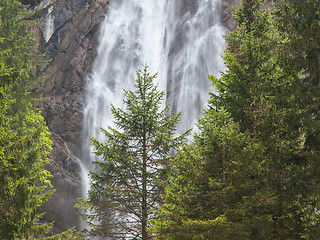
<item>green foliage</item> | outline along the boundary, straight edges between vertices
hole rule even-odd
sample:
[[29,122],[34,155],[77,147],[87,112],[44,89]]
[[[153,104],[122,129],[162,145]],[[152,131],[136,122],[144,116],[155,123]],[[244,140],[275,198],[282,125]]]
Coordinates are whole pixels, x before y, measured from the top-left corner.
[[291,93],[295,103],[295,108],[302,112],[298,119],[305,130],[305,146],[319,152],[320,135],[319,123],[319,97],[320,61],[320,17],[319,2],[316,0],[301,1],[293,0],[288,1],[274,1],[277,9],[275,13],[276,26],[282,34],[282,39],[279,43],[278,53],[279,57],[279,64],[284,70],[286,74],[291,76],[294,80]]
[[[280,15],[283,10],[279,9],[266,15],[267,11],[259,10],[257,1],[249,1],[237,13],[239,24],[239,30],[231,35],[227,39],[229,45],[225,58],[228,69],[221,79],[212,78],[220,93],[212,96],[212,104],[218,107],[225,107],[240,124],[243,130],[248,129],[256,139],[260,139],[266,149],[266,153],[270,161],[270,171],[267,180],[277,197],[273,207],[273,216],[276,225],[277,239],[297,238],[300,234],[311,234],[307,228],[319,223],[317,219],[308,221],[308,209],[318,210],[317,200],[320,196],[315,197],[315,189],[319,181],[319,175],[316,164],[319,153],[318,147],[310,149],[310,143],[315,144],[317,139],[314,133],[318,132],[316,112],[308,112],[310,102],[314,95],[307,93],[304,84],[306,72],[295,71],[296,66],[288,61],[284,65],[285,60],[297,55],[297,45],[293,48],[293,42],[288,35],[279,28],[279,23],[274,21],[276,13]],[[280,6],[294,7],[294,1],[287,1]],[[271,24],[264,20],[267,15],[273,16],[268,18]],[[319,218],[318,214],[314,214],[314,218]],[[288,51],[290,44],[292,49]]]
[[46,189],[50,184],[49,179],[50,175],[44,168],[46,161],[47,155],[51,149],[50,135],[45,125],[41,114],[30,106],[27,107],[28,112],[24,114],[20,113],[15,115],[8,114],[8,110],[10,106],[8,103],[9,99],[5,99],[7,96],[2,95],[0,119],[0,163],[1,167],[0,174],[0,234],[1,238],[9,239],[25,237],[29,237],[43,233],[46,225],[33,225],[42,216],[37,211],[40,207],[50,196],[51,192],[44,193]]
[[106,143],[101,143],[94,138],[90,138],[95,150],[95,154],[103,158],[94,162],[98,170],[90,172],[91,184],[88,200],[82,200],[82,208],[89,211],[85,217],[91,228],[90,233],[94,235],[99,235],[116,239],[127,237],[142,239],[150,239],[147,232],[149,222],[154,216],[153,212],[160,200],[161,182],[170,153],[184,142],[187,133],[175,138],[175,127],[179,119],[179,114],[169,113],[169,107],[162,108],[164,93],[158,91],[152,82],[156,75],[150,75],[145,67],[143,71],[138,69],[135,91],[125,91],[125,110],[112,106],[111,110],[116,128],[101,129],[106,137]]
[[[208,108],[199,122],[200,133],[194,137],[192,145],[186,147],[173,159],[164,197],[165,204],[160,208],[153,230],[157,239],[320,239],[319,188],[320,173],[319,168],[319,88],[319,2],[314,0],[302,1],[297,0],[277,1],[275,11],[261,9],[264,1],[256,0],[242,0],[242,7],[236,10],[235,15],[239,28],[226,38],[228,44],[224,58],[227,69],[220,79],[209,76],[217,91],[211,97]],[[207,233],[216,232],[217,238]],[[224,221],[214,223],[223,216]]]
[[[155,229],[156,239],[201,239],[195,236],[215,234],[210,237],[204,237],[203,239],[248,239],[248,236],[254,236],[254,239],[265,239],[254,232],[258,230],[270,236],[272,221],[269,214],[266,210],[268,206],[273,200],[273,196],[260,194],[267,188],[264,182],[265,176],[268,171],[267,159],[263,159],[263,148],[258,142],[251,138],[249,133],[241,133],[240,128],[224,110],[218,111],[211,109],[205,111],[203,116],[198,122],[200,133],[195,135],[192,144],[180,150],[172,162],[165,198],[165,204],[160,208],[158,217],[155,223]],[[190,234],[187,238],[184,234]],[[180,238],[176,236],[185,236]]]
[[81,237],[80,233],[76,231],[74,227],[60,234],[56,234],[56,235],[50,237],[42,238],[42,240],[78,240],[85,239]]
[[275,13],[277,26],[287,41],[282,45],[283,63],[288,66],[287,70],[290,70],[291,74],[296,74],[302,71],[305,74],[303,78],[305,84],[315,86],[319,85],[320,71],[320,41],[319,37],[320,33],[320,17],[319,2],[316,0],[301,1],[297,0],[292,0],[284,1],[274,0],[277,9]]
[[0,49],[2,50],[7,49],[7,51],[1,56],[6,65],[12,72],[11,77],[6,79],[2,79],[1,83],[10,82],[11,93],[17,99],[24,99],[29,98],[30,91],[39,85],[39,80],[35,74],[35,70],[36,66],[39,66],[40,58],[36,53],[36,47],[33,29],[34,22],[28,19],[33,15],[33,12],[27,10],[26,7],[16,0],[1,0],[0,5],[0,23],[1,21],[0,29],[1,37],[4,40],[0,42]]
[[[243,1],[243,8],[237,9],[235,17],[239,26],[237,31],[233,32],[226,38],[228,45],[224,55],[225,64],[227,68],[220,79],[209,76],[217,90],[218,94],[212,94],[211,103],[216,107],[224,107],[227,111],[231,113],[235,121],[240,123],[242,130],[248,129],[257,137],[262,137],[266,140],[273,140],[270,134],[275,130],[281,130],[282,126],[279,126],[282,112],[277,108],[279,101],[285,101],[287,88],[291,86],[291,79],[285,79],[281,70],[277,65],[275,42],[273,38],[276,34],[271,19],[271,12],[268,10],[260,10],[261,1]],[[280,99],[279,92],[279,88],[284,91]]]
[[166,222],[164,221],[156,222],[157,231],[160,233],[154,238],[161,240],[161,239],[172,240],[180,239],[189,240],[227,240],[232,239],[237,240],[242,239],[246,239],[246,233],[242,230],[238,228],[235,224],[228,222],[225,216],[220,216],[213,220],[192,220],[190,219],[186,220],[182,220],[178,226],[174,226],[174,230],[170,225],[170,221]]
[[38,224],[42,215],[38,211],[41,206],[51,195],[53,191],[48,191],[50,173],[44,169],[47,160],[47,156],[51,149],[50,135],[40,111],[32,105],[35,99],[30,92],[36,82],[33,72],[39,56],[35,55],[34,42],[28,29],[29,22],[25,20],[30,14],[17,0],[1,0],[0,5],[0,30],[1,34],[0,49],[0,162],[0,239],[34,239],[45,233],[52,224]]

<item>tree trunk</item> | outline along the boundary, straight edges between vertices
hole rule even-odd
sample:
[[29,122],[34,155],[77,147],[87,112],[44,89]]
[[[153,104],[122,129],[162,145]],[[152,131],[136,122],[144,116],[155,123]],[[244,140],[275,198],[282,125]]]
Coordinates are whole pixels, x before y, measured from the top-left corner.
[[142,240],[146,240],[148,239],[147,226],[147,217],[148,219],[147,212],[147,163],[146,144],[146,134],[144,130],[143,137],[143,160],[142,158],[143,163],[142,182]]

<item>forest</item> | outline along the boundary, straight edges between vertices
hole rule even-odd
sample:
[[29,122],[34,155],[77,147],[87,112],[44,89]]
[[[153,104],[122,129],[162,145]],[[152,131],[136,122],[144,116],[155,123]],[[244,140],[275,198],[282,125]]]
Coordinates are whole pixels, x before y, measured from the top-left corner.
[[[81,230],[73,228],[60,234],[49,236],[52,224],[41,221],[44,214],[39,210],[53,193],[50,181],[51,173],[45,169],[52,146],[49,131],[41,114],[42,99],[37,90],[44,81],[37,74],[43,62],[42,55],[38,54],[33,28],[37,18],[35,13],[16,0],[0,0],[0,239],[116,239],[221,240],[320,239],[320,36],[320,8],[318,0],[242,0],[241,7],[235,9],[234,15],[238,28],[224,37],[227,44],[223,58],[226,68],[219,78],[209,75],[208,79],[214,87],[207,105],[197,123],[197,131],[189,130],[180,135],[175,134],[181,113],[170,112],[169,106],[164,107],[164,92],[159,91],[154,81],[158,74],[150,73],[146,64],[137,70],[134,91],[124,90],[125,109],[110,106],[115,126],[101,130],[107,139],[101,143],[91,135],[90,141],[98,157],[89,175],[91,184],[87,199],[80,199],[76,206],[87,227]],[[264,8],[265,2],[272,2],[273,8]]]

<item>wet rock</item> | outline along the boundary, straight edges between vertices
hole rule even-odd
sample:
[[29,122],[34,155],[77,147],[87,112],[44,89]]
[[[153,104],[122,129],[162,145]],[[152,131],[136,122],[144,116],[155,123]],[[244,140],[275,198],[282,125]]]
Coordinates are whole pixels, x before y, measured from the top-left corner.
[[234,11],[234,7],[240,7],[241,0],[222,0],[222,6],[223,8],[221,16],[222,21],[225,26],[231,31],[235,30],[236,28],[236,22],[232,15]]
[[45,99],[43,106],[43,115],[52,134],[53,150],[50,155],[50,162],[47,168],[52,174],[52,185],[56,190],[49,202],[44,205],[42,210],[47,213],[43,220],[47,222],[55,221],[53,233],[64,231],[73,226],[79,227],[80,221],[75,209],[74,205],[82,194],[80,173],[81,169],[79,158],[81,154],[81,136],[83,97],[83,90],[85,86],[86,76],[91,68],[96,52],[101,22],[104,18],[105,11],[109,0],[43,0],[37,5],[37,9],[44,8],[44,16],[39,22],[39,35],[40,51],[45,54],[44,58],[49,61],[42,67],[40,75],[44,80],[44,86],[39,90]]

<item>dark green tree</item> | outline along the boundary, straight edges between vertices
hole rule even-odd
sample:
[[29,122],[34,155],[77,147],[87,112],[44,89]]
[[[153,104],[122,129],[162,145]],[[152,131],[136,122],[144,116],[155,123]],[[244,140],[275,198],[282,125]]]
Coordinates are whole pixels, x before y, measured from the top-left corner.
[[[247,0],[243,2],[243,7],[237,11],[236,16],[239,26],[238,31],[227,37],[228,47],[225,58],[227,70],[220,79],[211,78],[220,93],[212,96],[212,103],[218,107],[224,107],[234,117],[235,121],[240,123],[243,130],[247,129],[253,134],[254,138],[259,139],[265,147],[265,153],[269,159],[269,172],[267,180],[276,197],[270,212],[272,212],[275,229],[274,235],[276,239],[299,239],[304,237],[313,239],[318,237],[318,232],[319,217],[317,213],[319,198],[317,187],[319,183],[319,173],[317,165],[319,153],[317,148],[310,149],[310,145],[316,143],[318,128],[314,120],[316,111],[309,111],[312,106],[316,107],[318,103],[313,100],[317,95],[308,93],[314,91],[306,78],[316,79],[315,71],[310,71],[306,69],[314,69],[314,62],[310,63],[310,67],[306,67],[308,60],[302,46],[315,50],[313,38],[314,33],[309,33],[304,37],[295,34],[285,31],[285,26],[278,20],[286,17],[288,22],[291,14],[301,20],[291,23],[289,29],[300,28],[300,24],[306,27],[305,20],[309,21],[302,1],[280,1],[275,11],[258,10],[262,1]],[[301,54],[306,57],[304,61],[299,61]],[[315,1],[307,1],[309,6],[314,5]],[[301,38],[308,44],[301,44]],[[293,40],[292,34],[298,38]],[[289,9],[290,14],[284,14]],[[313,26],[317,23],[313,20]],[[314,19],[314,15],[309,18]]]
[[[239,128],[236,133],[244,134],[252,140],[238,141],[242,146],[258,144],[260,150],[249,157],[241,157],[249,147],[238,148],[230,142],[211,151],[220,155],[211,154],[212,158],[204,159],[199,156],[204,156],[198,143],[179,154],[173,168],[172,180],[168,182],[165,198],[166,204],[161,208],[159,218],[155,230],[159,239],[199,239],[203,238],[212,239],[233,239],[231,229],[235,230],[239,239],[319,239],[319,154],[317,141],[319,132],[317,119],[318,99],[316,88],[307,90],[312,79],[316,83],[318,71],[313,71],[318,63],[308,62],[318,54],[318,31],[304,35],[299,26],[300,20],[306,32],[306,22],[310,23],[315,31],[319,26],[318,18],[313,16],[309,18],[302,2],[306,2],[306,6],[312,6],[317,10],[312,10],[318,16],[318,8],[314,6],[317,1],[279,1],[275,11],[265,10],[261,8],[264,1],[256,0],[243,0],[241,8],[237,9],[235,15],[239,27],[226,38],[228,46],[224,58],[227,69],[220,79],[210,77],[217,91],[209,100],[209,107],[219,112],[225,109]],[[215,169],[229,169],[224,177],[230,181],[225,191],[215,189],[210,195],[200,188],[210,189],[205,182],[214,182],[222,178],[214,175]],[[234,159],[227,159],[241,167],[244,164],[253,168],[244,167],[235,170],[223,159],[234,152],[240,154]],[[206,172],[200,167],[210,160],[212,168],[207,172],[212,180],[199,181],[199,176],[206,176]],[[288,32],[283,29],[279,19],[289,18],[292,13],[296,21],[291,22]],[[236,178],[242,179],[244,186],[255,186],[253,191],[242,191],[243,187]],[[220,136],[208,128],[200,134]],[[218,210],[223,215],[213,214],[207,220],[204,212],[210,213]],[[203,203],[204,196],[210,196],[209,201]],[[291,28],[300,33],[289,32]],[[223,125],[218,125],[218,129],[223,130]],[[208,148],[216,145],[210,142]],[[231,139],[237,139],[234,134]],[[223,148],[228,149],[225,154]],[[214,202],[217,197],[220,201]],[[207,122],[212,126],[216,124]],[[234,129],[228,125],[229,130]],[[299,36],[295,41],[294,36]]]
[[272,239],[273,222],[271,216],[267,210],[273,199],[268,192],[268,187],[265,182],[265,176],[268,170],[266,166],[267,159],[264,159],[263,146],[257,141],[251,137],[249,132],[241,133],[239,124],[235,123],[229,114],[222,110],[217,110],[212,107],[205,111],[198,123],[199,133],[195,135],[192,143],[181,150],[173,160],[166,188],[164,203],[159,210],[154,229],[156,239],[220,239]]
[[[276,35],[272,20],[270,11],[261,9],[264,0],[243,0],[241,8],[237,8],[234,17],[237,19],[238,29],[225,37],[228,45],[224,57],[226,70],[220,79],[210,76],[210,78],[218,93],[211,95],[211,103],[217,108],[222,107],[226,109],[232,116],[236,122],[239,122],[242,130],[249,130],[256,137],[263,138],[267,140],[273,141],[271,134],[277,128],[274,124],[282,117],[276,108],[279,95],[279,92],[284,90],[282,86],[290,85],[292,79],[283,79],[283,75],[280,68],[276,65]],[[287,98],[284,92],[284,98]]]
[[[287,76],[294,80],[291,86],[290,97],[292,100],[289,104],[295,113],[287,120],[288,124],[287,132],[300,132],[300,137],[297,133],[291,136],[291,142],[300,142],[299,148],[289,148],[287,161],[291,163],[290,182],[291,188],[287,188],[287,191],[280,191],[286,193],[290,191],[299,197],[295,200],[298,204],[291,205],[291,210],[295,213],[290,221],[299,223],[292,227],[292,232],[298,232],[299,237],[309,239],[318,239],[320,236],[319,225],[320,227],[319,210],[319,191],[320,171],[319,167],[320,155],[319,149],[320,139],[319,117],[320,69],[320,14],[319,1],[315,0],[301,1],[295,0],[281,1],[275,0],[275,5],[276,9],[275,14],[275,25],[281,35],[280,41],[278,41],[278,63],[281,67]],[[288,227],[289,223],[283,223]],[[285,202],[284,205],[288,206]]]
[[2,82],[10,81],[12,88],[12,92],[13,97],[23,99],[30,98],[30,92],[39,86],[39,82],[40,82],[35,73],[36,68],[40,63],[40,56],[36,52],[36,42],[34,38],[34,20],[31,20],[31,16],[35,13],[26,9],[26,7],[16,0],[11,1],[9,0],[1,0],[0,5],[0,19],[1,23],[0,28],[1,37],[5,39],[0,44],[0,50],[8,49],[9,51],[4,55],[2,57],[7,67],[13,69],[13,76],[5,81],[3,80]]
[[88,201],[82,200],[82,207],[90,212],[85,217],[91,228],[90,233],[94,235],[99,235],[116,239],[128,238],[145,240],[150,239],[147,229],[150,221],[154,216],[153,212],[160,201],[161,183],[167,162],[173,150],[178,148],[184,142],[187,132],[175,138],[175,127],[179,120],[179,114],[169,113],[169,107],[162,108],[162,102],[164,98],[164,92],[159,92],[153,82],[156,75],[150,75],[145,67],[143,71],[138,69],[135,91],[125,91],[125,110],[112,106],[111,110],[116,128],[101,129],[106,137],[106,142],[102,143],[91,137],[91,141],[95,149],[95,154],[102,158],[94,162],[97,169],[90,172],[91,184]]
[[[296,77],[300,75],[300,82],[307,87],[314,88],[319,85],[320,73],[320,41],[319,37],[320,27],[319,20],[320,16],[319,3],[317,0],[310,0],[306,1],[292,0],[283,1],[279,0],[274,0],[276,8],[275,17],[276,25],[282,35],[286,40],[281,46],[282,61],[283,67],[287,66],[288,73]],[[305,91],[310,90],[305,94],[313,96],[317,92],[317,89],[302,89]],[[314,105],[309,103],[311,108]]]

